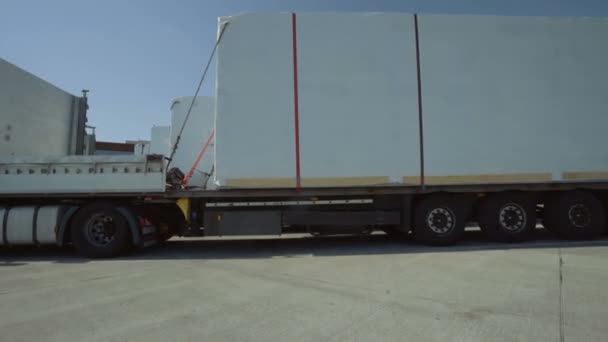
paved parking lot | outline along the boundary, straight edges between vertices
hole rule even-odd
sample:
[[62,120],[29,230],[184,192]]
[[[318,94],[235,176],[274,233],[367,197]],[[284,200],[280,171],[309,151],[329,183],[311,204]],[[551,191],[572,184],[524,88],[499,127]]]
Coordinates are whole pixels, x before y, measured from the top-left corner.
[[608,341],[608,240],[589,242],[566,242],[547,239],[516,245],[493,244],[482,241],[476,232],[470,232],[462,245],[445,248],[432,248],[388,240],[386,236],[318,238],[303,237],[260,240],[174,239],[165,246],[118,259],[90,261],[75,256],[71,251],[52,248],[0,249],[0,341],[11,341],[347,341]]

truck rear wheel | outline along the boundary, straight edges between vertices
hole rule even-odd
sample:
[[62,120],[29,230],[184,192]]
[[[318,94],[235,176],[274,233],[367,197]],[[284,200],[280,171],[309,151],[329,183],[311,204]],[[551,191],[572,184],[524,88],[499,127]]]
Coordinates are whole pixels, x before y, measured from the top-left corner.
[[71,229],[71,233],[72,241],[77,251],[84,256],[94,258],[114,257],[124,252],[131,245],[131,238],[127,221],[121,213],[111,203],[94,203],[84,207],[77,212],[72,220]]
[[547,201],[545,209],[544,225],[564,238],[573,239],[592,239],[597,237],[602,234],[606,224],[605,213],[601,202],[592,194],[586,191],[570,191],[562,193],[556,194],[555,197]]
[[506,242],[515,242],[528,240],[536,225],[536,209],[535,204],[531,197],[523,193],[500,193],[490,195],[482,200],[479,210],[479,224],[483,232],[492,240]]
[[462,205],[459,205],[455,199],[447,195],[439,194],[441,195],[432,195],[421,200],[416,207],[415,212],[414,232],[417,240],[424,243],[432,245],[448,245],[452,244],[461,238],[464,232],[465,220],[466,213]]

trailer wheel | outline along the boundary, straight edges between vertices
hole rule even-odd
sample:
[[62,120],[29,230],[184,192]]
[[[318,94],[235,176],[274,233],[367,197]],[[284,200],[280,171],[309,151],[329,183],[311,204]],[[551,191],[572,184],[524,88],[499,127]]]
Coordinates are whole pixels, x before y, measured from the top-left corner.
[[416,207],[415,212],[414,234],[416,239],[421,242],[432,245],[449,245],[454,243],[461,238],[464,232],[466,210],[453,198],[447,195],[432,195],[421,200]]
[[82,255],[93,258],[113,257],[121,254],[131,245],[131,238],[127,221],[121,213],[117,210],[113,204],[107,203],[93,203],[79,210],[75,215],[72,221],[71,228],[71,233],[72,241],[77,251]]
[[479,210],[479,224],[483,232],[491,239],[496,241],[511,242],[516,242],[528,240],[536,225],[536,209],[535,204],[531,197],[522,193],[497,193],[489,196],[482,200]]
[[586,191],[571,191],[558,194],[556,198],[547,201],[545,211],[545,225],[556,231],[558,235],[568,239],[592,239],[597,237],[602,234],[606,224],[606,219],[602,204],[594,195]]

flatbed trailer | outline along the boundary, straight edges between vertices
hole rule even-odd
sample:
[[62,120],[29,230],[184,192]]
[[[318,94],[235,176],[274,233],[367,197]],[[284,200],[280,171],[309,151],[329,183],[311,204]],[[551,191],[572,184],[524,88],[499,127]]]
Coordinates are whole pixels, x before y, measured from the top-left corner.
[[[477,222],[489,239],[507,242],[524,241],[531,238],[538,222],[565,238],[578,239],[595,238],[604,233],[608,182],[576,181],[521,183],[359,186],[342,187],[215,189],[175,189],[176,184],[167,184],[164,159],[159,155],[147,156],[77,156],[13,161],[0,163],[0,213],[2,237],[0,244],[5,246],[55,244],[59,246],[74,245],[79,253],[91,257],[109,257],[119,255],[134,247],[140,248],[161,243],[172,236],[214,236],[281,235],[293,233],[310,233],[314,235],[347,234],[368,234],[379,229],[398,239],[411,234],[420,242],[433,245],[456,244],[463,234],[466,223]],[[57,187],[62,184],[69,187],[70,192]],[[133,184],[133,179],[142,179],[138,184]]]
[[[190,190],[170,190],[159,192],[124,192],[116,193],[112,192],[80,193],[35,193],[35,199],[70,198],[74,199],[91,197],[104,198],[162,198],[167,200],[186,199],[198,199],[210,201],[244,199],[262,199],[301,198],[333,197],[411,195],[435,193],[439,192],[454,193],[477,193],[509,191],[548,191],[585,190],[597,191],[608,190],[608,182],[602,181],[582,181],[578,182],[566,181],[561,182],[539,183],[509,183],[430,185],[423,187],[414,185],[337,187],[330,187],[306,188],[298,190],[291,188],[257,188],[237,189],[203,190],[196,189]],[[9,193],[1,195],[3,199],[31,199],[33,194]]]

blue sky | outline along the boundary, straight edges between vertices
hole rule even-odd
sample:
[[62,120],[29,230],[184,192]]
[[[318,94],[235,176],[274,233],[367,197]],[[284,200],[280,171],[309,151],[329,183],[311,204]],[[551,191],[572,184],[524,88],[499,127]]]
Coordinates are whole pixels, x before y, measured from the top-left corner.
[[[97,127],[98,140],[122,141],[128,139],[148,139],[152,125],[170,124],[170,98],[193,94],[204,64],[213,46],[217,29],[217,17],[248,11],[398,11],[402,12],[561,16],[608,16],[608,0],[362,0],[320,0],[298,1],[262,0],[258,1],[232,0],[39,0],[0,0],[0,57],[5,59],[74,94],[79,94],[82,88],[90,89],[89,123]],[[211,73],[201,94],[213,95],[213,77]]]

